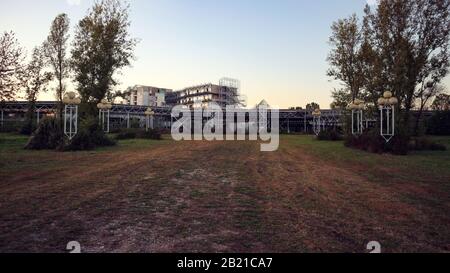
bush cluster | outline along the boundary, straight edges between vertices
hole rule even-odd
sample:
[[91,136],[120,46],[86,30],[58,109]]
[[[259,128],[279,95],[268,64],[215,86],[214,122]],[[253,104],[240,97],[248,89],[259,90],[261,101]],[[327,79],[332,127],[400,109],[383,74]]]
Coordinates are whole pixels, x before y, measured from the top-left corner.
[[70,151],[91,150],[97,147],[115,145],[116,142],[107,137],[98,124],[97,118],[89,118],[81,121],[79,126],[77,135],[69,142],[65,137],[63,131],[57,119],[55,118],[45,118],[39,125],[35,132],[33,133],[25,147],[25,149],[41,150],[44,149],[55,149],[65,151]]
[[109,146],[113,146],[117,143],[108,137],[103,131],[98,123],[98,120],[94,118],[87,118],[80,123],[80,127],[78,132],[76,136],[64,147],[64,150],[69,151],[91,150],[97,147]]
[[433,135],[450,135],[450,111],[438,111],[432,116],[428,122],[427,127],[427,133]]
[[44,118],[40,123],[38,128],[33,133],[25,146],[25,149],[39,150],[48,149],[61,149],[64,145],[64,136],[63,131],[59,123],[55,118]]
[[447,149],[445,145],[434,142],[429,139],[422,137],[418,138],[416,138],[411,140],[409,144],[409,149],[411,150],[422,151],[426,150],[437,151],[444,151]]
[[19,133],[23,135],[27,135],[29,136],[33,134],[33,133],[37,128],[37,127],[33,121],[29,120],[27,120],[24,125],[20,128]]
[[318,134],[317,139],[321,141],[339,141],[343,139],[343,136],[340,134],[335,130],[326,130],[322,131]]
[[445,146],[434,142],[429,139],[425,138],[419,138],[411,139],[407,137],[400,134],[393,137],[388,143],[379,135],[374,131],[370,131],[372,132],[367,132],[359,136],[354,136],[350,135],[345,138],[345,146],[358,149],[364,150],[373,153],[391,153],[397,155],[406,155],[409,151],[420,150],[446,150]]
[[140,129],[122,129],[124,130],[119,130],[117,133],[116,139],[118,140],[133,139],[149,139],[160,140],[162,139],[161,132],[157,130],[153,129],[149,129],[148,131]]

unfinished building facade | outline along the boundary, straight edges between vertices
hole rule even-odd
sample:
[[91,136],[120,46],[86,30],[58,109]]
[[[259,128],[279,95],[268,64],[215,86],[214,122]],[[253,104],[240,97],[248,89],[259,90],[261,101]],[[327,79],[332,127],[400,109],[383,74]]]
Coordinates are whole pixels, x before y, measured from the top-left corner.
[[238,80],[227,78],[222,78],[218,85],[210,83],[189,87],[183,89],[178,91],[172,92],[166,94],[166,103],[169,105],[185,105],[191,108],[200,108],[205,107],[210,103],[214,102],[222,107],[226,107],[228,105],[238,105],[243,106],[244,103],[240,95],[240,84]]
[[128,96],[126,98],[126,104],[130,105],[139,106],[161,107],[166,105],[166,94],[173,92],[171,89],[154,87],[150,86],[136,85],[136,86],[128,88],[127,92]]

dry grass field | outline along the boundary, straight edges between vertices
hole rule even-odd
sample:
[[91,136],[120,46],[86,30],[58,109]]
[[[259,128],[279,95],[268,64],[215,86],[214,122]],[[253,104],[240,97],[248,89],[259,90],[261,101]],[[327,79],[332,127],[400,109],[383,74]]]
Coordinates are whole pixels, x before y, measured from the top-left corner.
[[[257,142],[185,142],[137,140],[119,142],[119,146],[88,152],[64,153],[49,151],[26,151],[21,148],[27,139],[14,135],[0,134],[0,252],[65,252],[66,243],[73,240],[80,242],[83,252],[365,252],[368,241],[380,241],[383,252],[450,252],[450,152],[419,152],[406,156],[376,155],[345,148],[342,142],[319,142],[308,136],[282,136],[279,151],[271,153],[261,153]],[[450,138],[441,138],[440,141],[450,147]]]

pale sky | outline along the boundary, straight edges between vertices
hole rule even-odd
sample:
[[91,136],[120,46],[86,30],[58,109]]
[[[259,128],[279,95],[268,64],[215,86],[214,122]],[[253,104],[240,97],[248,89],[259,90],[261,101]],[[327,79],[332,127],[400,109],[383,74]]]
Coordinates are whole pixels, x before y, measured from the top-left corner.
[[[222,76],[240,79],[243,94],[247,97],[249,107],[264,99],[272,105],[284,108],[292,106],[303,106],[312,101],[318,102],[323,108],[327,108],[331,102],[330,94],[333,87],[339,87],[339,83],[330,81],[326,74],[328,66],[326,60],[329,50],[328,39],[332,22],[354,13],[361,14],[367,0],[186,0],[131,0],[131,34],[141,40],[135,51],[137,59],[130,68],[124,69],[122,74],[115,76],[122,82],[118,89],[137,84],[176,89],[208,82],[217,83]],[[51,22],[58,13],[67,13],[71,20],[71,30],[72,38],[75,26],[92,4],[93,0],[0,0],[0,31],[14,31],[22,45],[30,52],[34,46],[41,44],[47,36]],[[54,95],[50,93],[40,96],[41,100],[52,99]],[[450,78],[446,77],[445,85],[450,87]],[[373,4],[376,0],[368,0]]]

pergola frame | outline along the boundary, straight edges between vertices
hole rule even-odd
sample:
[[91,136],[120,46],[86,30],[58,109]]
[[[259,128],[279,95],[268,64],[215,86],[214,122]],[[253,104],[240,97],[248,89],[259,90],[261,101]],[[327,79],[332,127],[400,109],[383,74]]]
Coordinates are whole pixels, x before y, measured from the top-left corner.
[[77,134],[78,130],[78,105],[70,104],[64,106],[64,133],[69,139],[70,140]]

